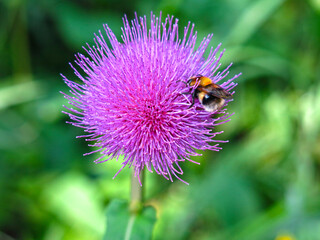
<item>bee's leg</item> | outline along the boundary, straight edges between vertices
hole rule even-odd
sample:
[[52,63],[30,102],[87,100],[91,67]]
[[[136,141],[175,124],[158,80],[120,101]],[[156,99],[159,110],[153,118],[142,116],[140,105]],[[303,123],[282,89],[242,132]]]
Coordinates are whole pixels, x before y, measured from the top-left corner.
[[196,95],[195,91],[192,95],[192,102],[188,109],[189,109],[194,105],[196,96]]
[[192,98],[192,103],[188,108],[188,109],[192,108],[192,107],[194,104],[194,98]]

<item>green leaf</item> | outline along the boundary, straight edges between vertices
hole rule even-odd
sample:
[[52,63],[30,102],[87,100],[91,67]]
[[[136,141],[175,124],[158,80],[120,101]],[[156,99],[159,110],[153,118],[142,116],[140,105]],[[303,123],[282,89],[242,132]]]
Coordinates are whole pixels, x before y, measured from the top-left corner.
[[275,0],[271,1],[267,0],[260,0],[258,1],[253,1],[251,5],[247,7],[234,26],[232,30],[226,40],[226,42],[232,43],[241,44],[247,41],[259,28],[274,12],[285,0]]
[[57,7],[52,9],[52,13],[57,22],[57,27],[61,34],[61,36],[70,47],[78,48],[83,45],[87,42],[91,43],[94,36],[93,33],[97,33],[98,29],[102,29],[102,32],[104,32],[102,24],[107,22],[117,36],[120,32],[121,19],[122,15],[115,12],[110,12],[103,8],[101,11],[96,11],[82,8],[78,5],[68,1],[61,1]]
[[[5,109],[11,106],[18,104],[24,103],[30,101],[36,100],[45,96],[46,90],[46,86],[40,81],[31,81],[27,82],[19,83],[15,84],[11,84],[7,86],[1,85],[0,88],[0,110]],[[4,80],[6,79],[2,79],[0,80]]]
[[90,182],[87,178],[82,175],[75,172],[70,172],[64,175],[47,185],[43,195],[43,202],[47,202],[45,206],[50,213],[61,223],[68,225],[73,229],[82,233],[83,235],[90,234],[93,240],[97,236],[103,236],[103,213],[102,196],[99,192],[97,187]]
[[113,200],[109,205],[107,212],[107,230],[105,235],[103,239],[106,240],[144,240],[151,239],[153,227],[155,223],[156,219],[156,212],[154,208],[150,206],[144,207],[140,214],[130,214],[128,203],[126,201],[118,200]]

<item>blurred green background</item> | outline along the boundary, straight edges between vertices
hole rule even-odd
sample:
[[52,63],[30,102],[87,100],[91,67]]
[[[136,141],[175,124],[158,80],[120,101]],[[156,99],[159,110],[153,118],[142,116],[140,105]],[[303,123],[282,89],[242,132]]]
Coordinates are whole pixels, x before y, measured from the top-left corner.
[[149,15],[152,9],[157,15],[161,9],[164,14],[172,14],[179,19],[180,31],[188,21],[195,22],[199,35],[199,39],[211,32],[215,33],[211,46],[222,42],[227,51],[222,60],[224,66],[233,61],[232,74],[243,72],[236,90],[235,101],[229,104],[229,112],[236,112],[231,121],[216,128],[225,132],[217,138],[229,141],[219,153],[206,151],[203,156],[195,158],[202,165],[182,164],[185,171],[184,180],[189,181],[190,187],[178,181],[172,183],[155,174],[147,174],[146,187],[147,203],[156,207],[158,220],[154,230],[154,239],[201,240],[261,240],[277,239],[320,240],[320,191],[319,187],[320,159],[320,87],[319,83],[320,63],[320,0],[163,0],[159,1],[139,0],[109,0],[1,0],[0,5],[0,239],[53,240],[60,239],[73,240],[100,240],[105,230],[105,209],[112,198],[129,199],[130,170],[124,170],[115,180],[111,179],[121,164],[114,162],[96,165],[92,162],[98,155],[81,156],[90,150],[83,139],[76,140],[75,136],[82,134],[82,130],[66,124],[67,116],[61,113],[62,105],[67,102],[58,91],[69,91],[58,73],[63,73],[70,79],[76,79],[67,62],[73,62],[75,52],[84,52],[80,46],[93,43],[93,33],[103,28],[102,23],[108,23],[119,38],[122,18],[125,13],[132,19],[135,10],[140,15]]

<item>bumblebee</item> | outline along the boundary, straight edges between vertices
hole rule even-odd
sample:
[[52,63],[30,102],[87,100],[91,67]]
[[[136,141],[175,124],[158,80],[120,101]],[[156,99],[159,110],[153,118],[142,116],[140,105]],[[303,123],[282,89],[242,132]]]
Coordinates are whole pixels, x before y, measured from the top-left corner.
[[209,78],[201,75],[197,75],[199,76],[193,77],[187,81],[187,84],[191,87],[197,85],[197,86],[191,94],[192,94],[192,103],[189,108],[193,106],[195,102],[195,98],[198,98],[199,101],[207,112],[214,112],[222,107],[228,99],[232,99],[232,94],[231,94],[226,90],[217,84],[216,84]]

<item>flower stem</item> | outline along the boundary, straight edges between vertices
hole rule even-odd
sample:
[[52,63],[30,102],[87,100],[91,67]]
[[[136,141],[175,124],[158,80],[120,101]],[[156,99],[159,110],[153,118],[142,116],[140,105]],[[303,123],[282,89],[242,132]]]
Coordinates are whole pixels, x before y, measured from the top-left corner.
[[29,44],[27,24],[27,14],[26,9],[27,7],[25,3],[27,1],[17,1],[15,5],[12,9],[11,14],[15,17],[12,20],[12,25],[11,34],[12,38],[10,42],[11,44],[12,64],[14,79],[21,82],[24,81],[28,81],[32,79],[31,65]]
[[135,176],[135,173],[133,169],[131,177],[131,192],[130,211],[131,213],[135,214],[139,213],[142,209],[143,205],[143,201],[144,189],[143,190],[144,182],[144,170],[141,170],[140,175],[140,179],[142,186],[140,184],[138,176]]

